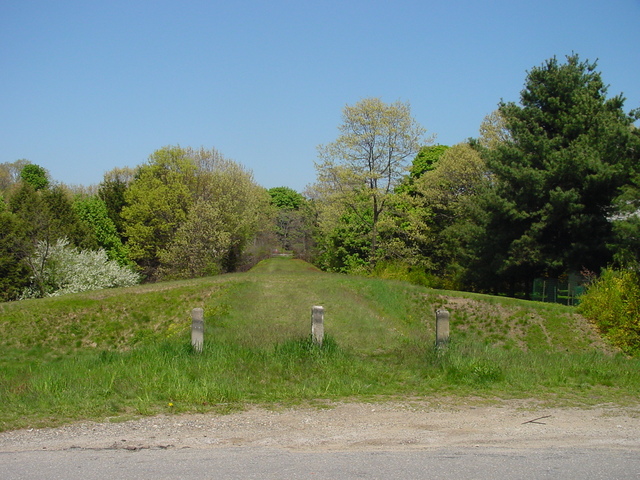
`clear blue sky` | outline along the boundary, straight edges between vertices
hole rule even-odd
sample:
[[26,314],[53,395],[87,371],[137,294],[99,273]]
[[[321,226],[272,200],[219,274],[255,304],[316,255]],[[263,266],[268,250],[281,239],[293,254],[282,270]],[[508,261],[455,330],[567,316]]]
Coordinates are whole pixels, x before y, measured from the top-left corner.
[[0,163],[25,158],[48,169],[54,180],[70,184],[98,184],[108,169],[143,164],[156,149],[169,145],[214,148],[252,170],[256,181],[267,188],[286,185],[300,191],[315,179],[316,146],[335,140],[343,107],[366,97],[380,97],[384,102],[409,101],[415,118],[442,144],[452,145],[478,135],[479,122],[502,100],[518,101],[527,71],[555,55],[561,59],[573,52],[598,63],[611,96],[624,92],[627,111],[640,106],[640,0],[438,1],[298,1],[39,0],[0,0]]

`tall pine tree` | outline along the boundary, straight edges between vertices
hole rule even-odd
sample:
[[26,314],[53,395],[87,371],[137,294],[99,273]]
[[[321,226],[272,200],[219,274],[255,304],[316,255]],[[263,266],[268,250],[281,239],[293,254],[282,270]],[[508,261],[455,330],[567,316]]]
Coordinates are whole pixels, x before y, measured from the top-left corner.
[[578,55],[571,55],[564,64],[553,58],[528,73],[520,104],[500,103],[499,111],[511,135],[494,149],[488,151],[487,162],[494,178],[494,187],[484,196],[485,220],[485,240],[479,243],[475,261],[484,265],[492,265],[494,289],[512,291],[515,284],[525,288],[533,278],[544,274],[555,276],[584,268],[597,271],[611,260],[612,252],[607,248],[613,236],[611,219],[614,209],[614,200],[629,181],[637,160],[638,136],[633,134],[633,123],[636,117],[623,111],[624,98],[620,95],[607,99],[607,89],[594,63],[579,60]]

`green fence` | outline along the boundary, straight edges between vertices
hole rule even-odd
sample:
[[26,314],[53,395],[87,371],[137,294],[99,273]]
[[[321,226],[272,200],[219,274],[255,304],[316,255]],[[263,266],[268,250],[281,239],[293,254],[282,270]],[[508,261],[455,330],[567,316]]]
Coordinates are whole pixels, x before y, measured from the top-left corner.
[[545,278],[541,278],[535,279],[533,283],[532,300],[554,303],[558,303],[573,306],[578,305],[580,301],[580,296],[585,292],[584,279],[578,275],[569,275],[568,277],[559,279]]

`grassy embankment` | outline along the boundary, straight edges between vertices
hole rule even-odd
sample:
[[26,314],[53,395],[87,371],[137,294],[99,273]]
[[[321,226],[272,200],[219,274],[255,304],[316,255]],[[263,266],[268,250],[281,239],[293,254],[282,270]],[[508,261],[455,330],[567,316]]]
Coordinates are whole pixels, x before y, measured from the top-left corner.
[[[265,261],[248,273],[93,292],[62,297],[0,304],[0,430],[57,424],[75,419],[121,419],[164,412],[227,411],[249,404],[313,404],[322,400],[366,400],[403,397],[535,398],[556,404],[635,403],[640,391],[640,361],[615,354],[570,307],[463,293],[431,290],[400,282],[323,273],[305,262],[281,258]],[[200,355],[190,351],[190,311],[197,306],[205,309],[205,349]],[[445,349],[435,350],[435,310],[443,306],[451,311],[452,343]],[[321,349],[309,343],[311,306],[324,305],[326,341]]]

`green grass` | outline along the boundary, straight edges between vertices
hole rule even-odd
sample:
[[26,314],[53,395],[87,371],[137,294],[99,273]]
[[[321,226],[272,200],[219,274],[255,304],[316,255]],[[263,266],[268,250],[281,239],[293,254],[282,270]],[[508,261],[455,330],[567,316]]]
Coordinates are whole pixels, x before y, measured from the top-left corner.
[[[203,411],[227,412],[251,404],[312,404],[321,400],[373,400],[386,398],[472,395],[493,398],[535,398],[559,404],[634,403],[640,393],[640,361],[615,353],[572,308],[504,298],[425,289],[402,282],[322,273],[302,261],[279,258],[263,262],[248,273],[95,292],[62,297],[0,304],[0,430],[51,425],[79,419],[115,419],[160,413]],[[191,351],[189,333],[190,311],[197,306],[205,310],[205,347],[201,354]],[[435,310],[444,306],[451,312],[452,342],[444,349],[435,349]],[[324,305],[326,341],[321,349],[309,339],[311,306]]]

